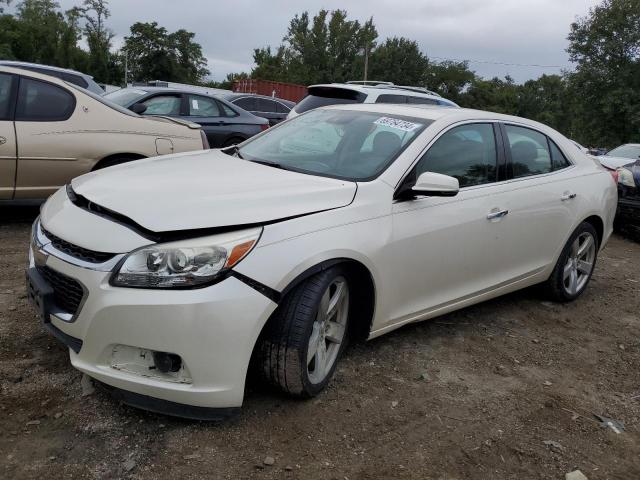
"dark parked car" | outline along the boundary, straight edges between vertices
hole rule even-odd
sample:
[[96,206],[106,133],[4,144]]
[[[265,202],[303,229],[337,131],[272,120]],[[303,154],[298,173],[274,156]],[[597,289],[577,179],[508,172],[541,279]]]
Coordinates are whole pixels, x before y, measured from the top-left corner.
[[4,60],[0,60],[0,66],[5,66],[14,68],[18,68],[56,77],[60,79],[81,87],[102,96],[105,92],[94,80],[91,76],[74,70],[34,63]]
[[227,94],[219,94],[218,96],[255,115],[267,119],[272,126],[286,119],[289,112],[297,103],[286,100],[267,96],[244,93],[229,93]]
[[640,159],[621,167],[617,170],[618,176],[618,206],[615,223],[617,228],[635,230],[636,234],[640,232]]
[[190,121],[201,125],[212,148],[224,147],[239,143],[268,128],[268,122],[264,119],[256,116],[223,99],[211,96],[195,90],[177,89],[157,87],[134,87],[119,90],[105,95],[105,98],[139,114],[175,117]]

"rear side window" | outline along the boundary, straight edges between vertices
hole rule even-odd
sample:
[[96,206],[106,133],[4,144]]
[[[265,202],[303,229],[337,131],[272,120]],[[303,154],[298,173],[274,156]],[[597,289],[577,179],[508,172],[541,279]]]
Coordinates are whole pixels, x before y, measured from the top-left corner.
[[12,105],[12,95],[13,77],[12,75],[4,74],[0,73],[0,120],[11,120],[12,114],[11,115]]
[[497,153],[494,131],[492,124],[478,123],[480,124],[468,124],[453,128],[441,136],[418,162],[416,169],[416,176],[428,171],[443,174],[457,178],[461,187],[491,183],[496,181]]
[[317,87],[309,90],[309,94],[302,100],[298,103],[294,109],[298,113],[303,113],[309,110],[324,106],[338,104],[346,104],[363,103],[366,98],[366,95],[357,91],[348,89],[328,87]]
[[510,125],[505,125],[505,129],[510,150],[514,178],[518,178],[548,173],[553,170],[551,153],[549,147],[549,141],[545,135],[532,129]]
[[403,95],[387,94],[383,94],[378,96],[375,103],[401,104],[407,103],[407,97]]
[[279,102],[275,102],[276,104],[277,113],[283,113],[288,114],[290,110],[290,108],[283,104]]
[[222,102],[217,103],[224,113],[225,116],[229,117],[233,117],[238,116],[238,113],[229,106]]
[[75,97],[66,90],[56,85],[46,82],[30,78],[22,77],[20,81],[16,113],[15,117],[17,121],[63,121],[68,119],[74,111],[76,102]]
[[29,66],[21,66],[21,68],[39,73],[56,77],[84,88],[88,88],[88,83],[85,79],[78,75],[71,74],[71,73],[42,68]]
[[234,104],[247,111],[256,111],[256,99],[251,97],[244,97],[246,98],[241,98],[233,102]]
[[144,112],[145,115],[180,115],[181,99],[180,95],[157,95],[142,102],[147,108]]
[[194,95],[189,95],[188,100],[189,116],[210,117],[216,117],[221,116],[220,110],[217,102],[212,98]]
[[441,103],[438,101],[430,98],[422,97],[416,97],[410,96],[408,97],[407,98],[407,103],[412,104],[434,105],[438,105]]
[[559,170],[567,167],[571,165],[564,155],[553,141],[549,140],[550,149],[551,153],[552,165],[553,170]]

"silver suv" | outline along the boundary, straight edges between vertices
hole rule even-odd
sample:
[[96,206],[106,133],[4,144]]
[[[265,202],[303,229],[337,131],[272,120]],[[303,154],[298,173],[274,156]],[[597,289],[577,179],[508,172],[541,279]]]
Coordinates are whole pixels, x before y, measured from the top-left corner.
[[436,93],[421,87],[396,85],[390,82],[370,81],[350,81],[346,83],[319,84],[308,87],[308,95],[296,105],[288,114],[287,118],[292,118],[311,109],[334,104],[363,103],[415,104],[435,105],[458,108],[457,104],[440,96]]

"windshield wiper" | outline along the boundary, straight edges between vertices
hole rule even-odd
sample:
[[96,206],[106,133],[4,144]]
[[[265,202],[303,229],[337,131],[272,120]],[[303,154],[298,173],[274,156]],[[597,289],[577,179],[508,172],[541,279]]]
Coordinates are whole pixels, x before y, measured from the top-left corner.
[[284,170],[290,170],[289,168],[284,166],[281,164],[275,162],[271,162],[262,160],[249,160],[249,161],[263,165],[264,165]]

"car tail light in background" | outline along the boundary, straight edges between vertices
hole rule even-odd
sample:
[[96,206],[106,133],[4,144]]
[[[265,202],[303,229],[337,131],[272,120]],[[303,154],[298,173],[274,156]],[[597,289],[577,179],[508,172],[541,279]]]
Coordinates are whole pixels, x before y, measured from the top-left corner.
[[268,129],[269,128],[269,124],[268,123],[266,124],[262,124],[260,125],[261,131],[264,131]]
[[207,138],[203,130],[201,128],[200,133],[204,151],[205,150],[208,149],[210,149],[210,146]]

